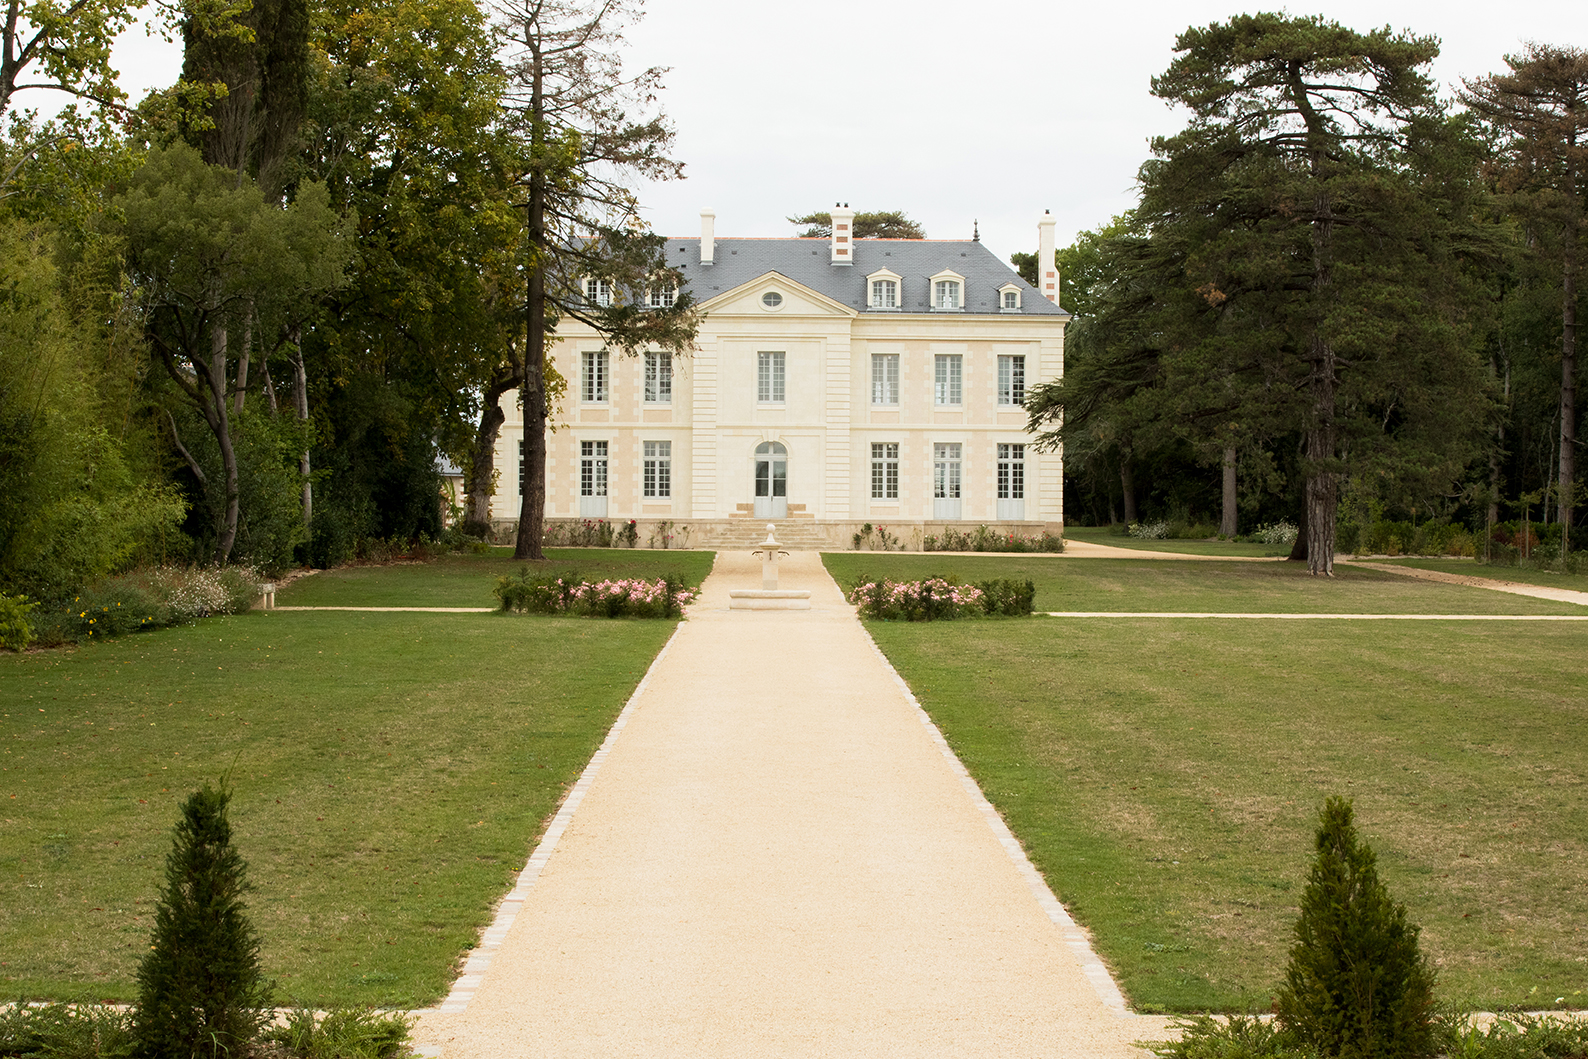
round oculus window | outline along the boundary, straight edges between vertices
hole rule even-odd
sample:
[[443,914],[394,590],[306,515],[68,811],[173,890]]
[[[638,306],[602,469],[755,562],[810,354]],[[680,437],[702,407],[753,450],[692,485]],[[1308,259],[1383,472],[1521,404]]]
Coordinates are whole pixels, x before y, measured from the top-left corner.
[[764,306],[770,309],[779,307],[782,303],[783,297],[779,292],[773,291],[769,291],[763,295],[762,300]]

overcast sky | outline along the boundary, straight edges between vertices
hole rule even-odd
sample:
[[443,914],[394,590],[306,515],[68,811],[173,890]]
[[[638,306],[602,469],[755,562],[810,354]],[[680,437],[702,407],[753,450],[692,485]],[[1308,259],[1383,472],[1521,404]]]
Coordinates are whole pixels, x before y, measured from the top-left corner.
[[[791,5],[739,0],[649,0],[644,21],[630,32],[629,67],[670,66],[661,103],[678,130],[675,155],[687,165],[687,180],[644,188],[641,202],[654,229],[671,236],[698,235],[700,208],[716,209],[718,237],[794,235],[784,217],[846,202],[857,210],[903,209],[936,238],[966,238],[978,220],[982,239],[1000,256],[1035,247],[1037,217],[1046,209],[1057,217],[1060,246],[1131,206],[1135,171],[1147,155],[1149,138],[1179,129],[1184,118],[1149,95],[1149,80],[1171,62],[1174,37],[1186,28],[1273,6],[1199,0],[1131,0],[985,5],[929,0],[910,4],[815,0]],[[1588,1],[1523,0],[1497,5],[1427,0],[1334,0],[1326,5],[1293,5],[1293,13],[1318,12],[1360,31],[1384,25],[1442,39],[1442,52],[1433,73],[1448,94],[1464,78],[1497,71],[1524,40],[1588,48]],[[175,48],[135,31],[124,37],[115,57],[132,94],[175,80],[181,58]]]

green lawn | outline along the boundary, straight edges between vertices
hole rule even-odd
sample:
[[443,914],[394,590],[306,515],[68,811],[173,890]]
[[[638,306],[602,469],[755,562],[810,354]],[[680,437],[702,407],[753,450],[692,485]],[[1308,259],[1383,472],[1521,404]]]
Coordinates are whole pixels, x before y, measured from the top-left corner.
[[1064,532],[1065,539],[1128,549],[1198,555],[1248,557],[1272,557],[1289,555],[1289,549],[1276,545],[1244,542],[1209,540],[1146,540],[1113,534],[1108,527],[1074,527],[1066,525]]
[[[249,901],[269,974],[278,979],[281,997],[311,1003],[410,1007],[436,1002],[551,816],[675,624],[476,614],[257,612],[72,649],[0,656],[0,991],[8,996],[128,1000],[181,799],[205,781],[231,775],[235,836],[256,888]],[[316,575],[281,595],[283,601],[489,605],[492,579],[508,562],[467,560]],[[655,566],[704,573],[710,554],[637,552],[628,565],[585,553],[576,565],[593,575]]]
[[630,577],[654,578],[678,572],[692,585],[697,585],[710,573],[714,552],[688,551],[565,548],[547,550],[548,560],[535,565],[513,560],[507,549],[495,549],[488,555],[453,555],[425,564],[354,566],[316,573],[290,583],[277,594],[278,606],[370,606],[492,607],[498,604],[492,592],[496,578],[529,565],[554,573],[573,571],[591,579]]
[[825,552],[827,570],[846,588],[860,575],[906,580],[942,574],[970,582],[994,578],[1031,578],[1037,585],[1036,609],[1043,611],[1233,611],[1272,613],[1385,613],[1586,614],[1588,610],[1574,604],[1537,600],[1498,592],[1426,582],[1379,571],[1337,565],[1334,579],[1311,578],[1302,563],[1258,563],[1041,557],[1018,554],[988,556]]
[[[1040,618],[928,624],[869,622],[870,630],[1076,918],[1093,931],[1095,944],[1138,1010],[1266,1010],[1285,962],[1319,806],[1329,793],[1349,795],[1394,895],[1407,904],[1439,971],[1442,995],[1480,1008],[1588,1003],[1588,698],[1588,629],[1578,624],[1281,622]],[[1473,589],[1344,576],[1329,584],[1284,575],[1287,565],[1137,563],[1106,571],[1095,561],[1067,560],[1047,565],[1038,606],[1096,601],[1103,593],[1142,609],[1217,602],[1248,610],[1530,611],[1533,601]],[[912,555],[890,574],[914,576],[923,568]],[[840,576],[851,556],[831,555],[826,562]],[[878,556],[865,556],[869,570],[884,572]],[[989,571],[960,566],[967,579]]]

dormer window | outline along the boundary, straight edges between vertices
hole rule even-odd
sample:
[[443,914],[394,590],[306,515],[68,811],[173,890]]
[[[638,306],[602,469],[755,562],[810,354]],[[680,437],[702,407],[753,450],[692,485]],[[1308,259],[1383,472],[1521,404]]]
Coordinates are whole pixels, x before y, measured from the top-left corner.
[[902,306],[901,289],[901,277],[888,269],[882,269],[867,275],[867,306],[873,310],[897,310]]
[[1022,288],[1014,283],[1008,283],[999,288],[999,303],[1001,312],[1020,312],[1022,308]]
[[611,280],[590,278],[585,281],[585,291],[587,304],[594,306],[605,307],[612,305],[612,287]]
[[961,311],[963,307],[963,277],[950,271],[945,271],[930,278],[931,306],[934,311]]
[[648,305],[654,309],[669,308],[674,305],[676,298],[676,287],[671,286],[652,288],[648,293]]

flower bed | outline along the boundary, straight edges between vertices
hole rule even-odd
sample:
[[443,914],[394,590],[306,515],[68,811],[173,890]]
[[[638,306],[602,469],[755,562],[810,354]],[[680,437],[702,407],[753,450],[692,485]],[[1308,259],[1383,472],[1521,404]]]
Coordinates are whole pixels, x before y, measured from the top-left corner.
[[636,579],[607,579],[596,582],[581,581],[576,574],[533,576],[526,566],[518,575],[507,575],[498,579],[494,592],[504,611],[601,617],[669,618],[681,616],[683,607],[698,598],[698,591],[687,587],[680,577],[668,576],[654,580]]
[[859,579],[848,595],[849,601],[857,606],[862,617],[890,620],[923,621],[990,616],[994,615],[1023,616],[1032,613],[1035,591],[1034,582],[1000,579],[965,586],[938,577],[911,582]]

